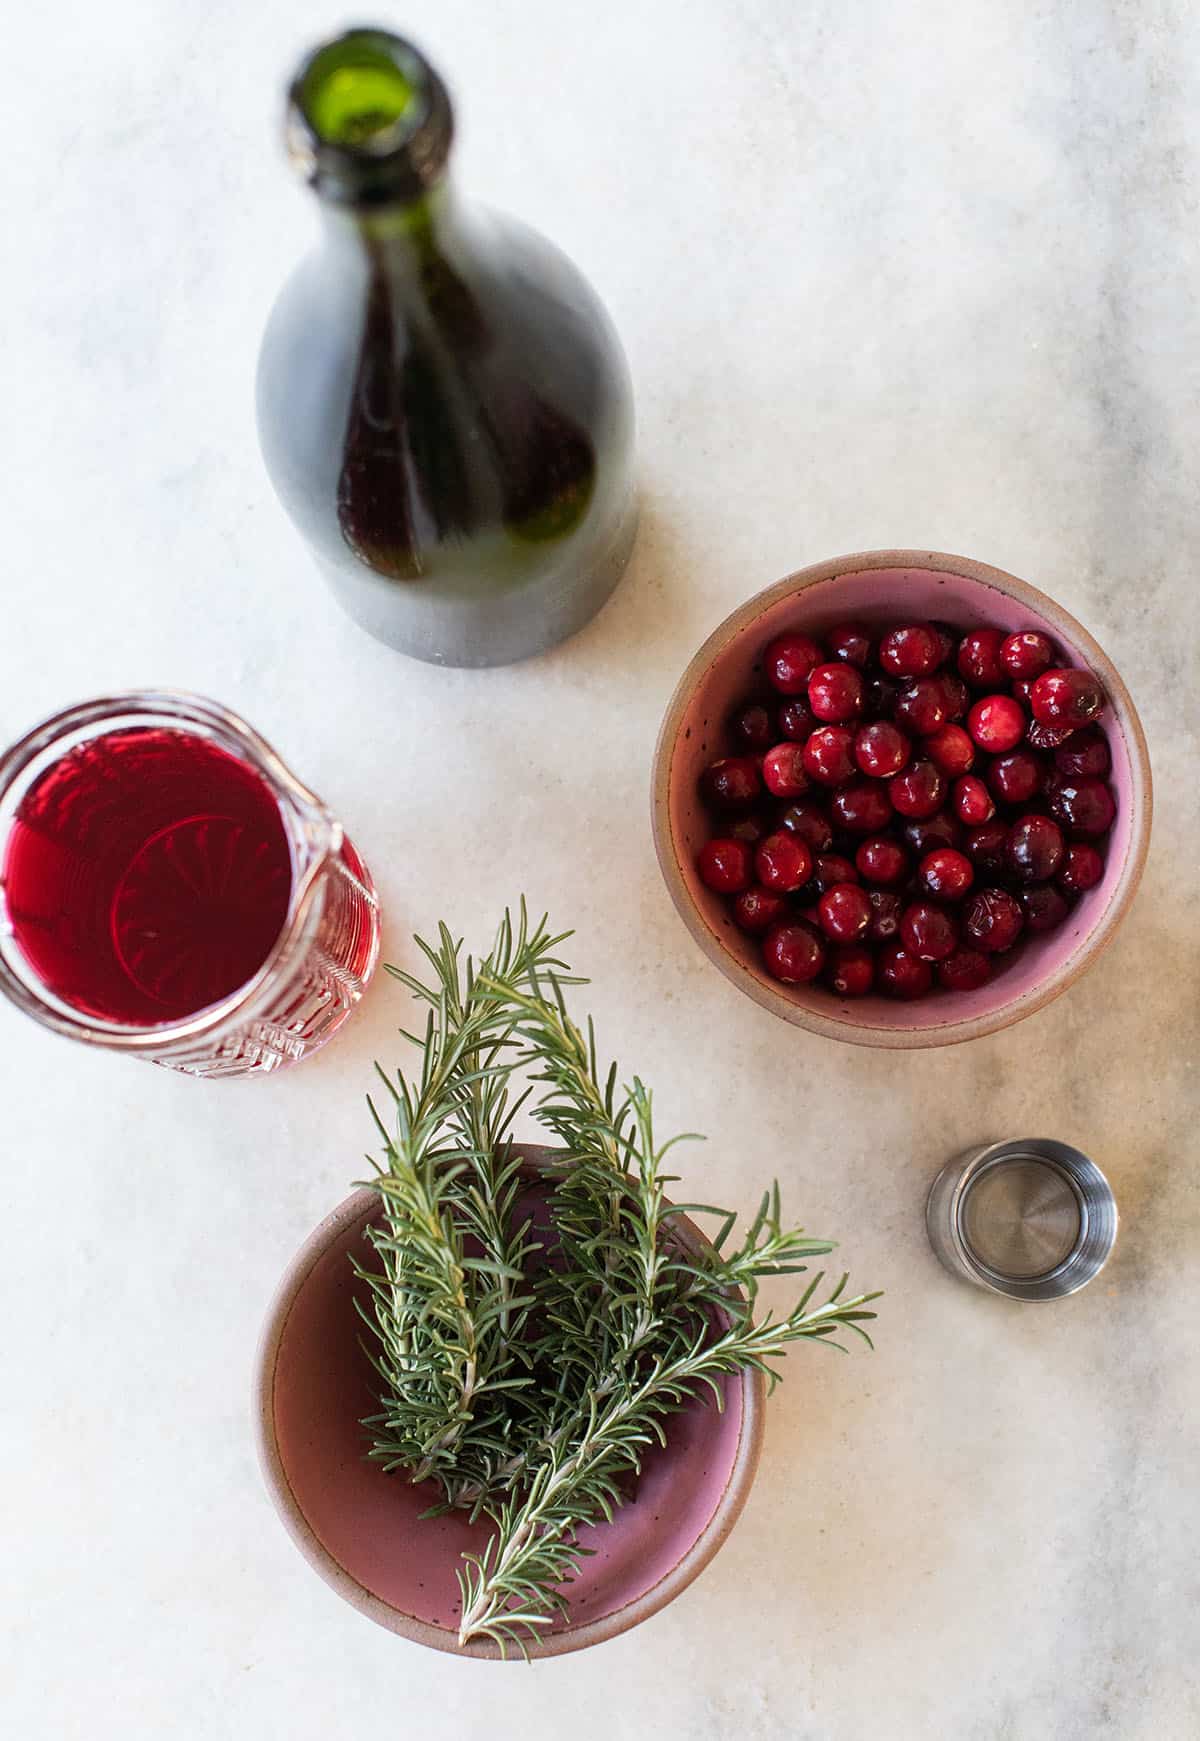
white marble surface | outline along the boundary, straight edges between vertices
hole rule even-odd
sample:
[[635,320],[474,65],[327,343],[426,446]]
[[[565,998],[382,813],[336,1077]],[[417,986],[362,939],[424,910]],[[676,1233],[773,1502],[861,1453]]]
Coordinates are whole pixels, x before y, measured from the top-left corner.
[[[390,957],[443,914],[477,942],[519,889],[575,926],[603,1034],[656,1087],[663,1120],[711,1133],[686,1160],[695,1194],[747,1205],[773,1171],[812,1229],[838,1235],[855,1280],[887,1288],[876,1356],[800,1354],[773,1410],[758,1487],[728,1547],[676,1606],[608,1647],[527,1670],[457,1663],[394,1640],[342,1605],[303,1565],[268,1508],[252,1457],[246,1392],[258,1322],[280,1266],[360,1170],[367,1073],[404,1013],[395,988],[380,982],[340,1043],[294,1075],[216,1087],[89,1055],[0,1010],[3,1093],[3,1729],[21,1741],[350,1737],[735,1741],[1189,1741],[1200,1725],[1197,1673],[1197,902],[1197,495],[1200,440],[1200,28],[1183,3],[1054,4],[631,0],[414,0],[397,15],[439,60],[460,98],[462,182],[551,232],[595,279],[625,335],[639,387],[646,525],[628,582],[591,630],[549,659],[495,674],[441,674],[403,662],[339,617],[270,494],[255,450],[250,385],[260,325],[283,272],[312,232],[276,140],[276,91],[296,51],[342,16],[315,1],[66,0],[6,16],[3,468],[6,596],[0,736],[106,686],[162,683],[208,690],[243,710],[342,811],[380,880]],[[804,1037],[741,1000],[692,947],[659,882],[646,825],[646,779],[655,726],[682,663],[732,604],[795,565],[884,543],[958,549],[1029,576],[1088,622],[1128,676],[1149,732],[1160,796],[1154,850],[1137,908],[1106,958],[1065,1000],[1013,1030],[948,1054],[885,1056]],[[929,1177],[971,1138],[1056,1133],[1095,1154],[1116,1184],[1124,1232],[1102,1282],[1059,1307],[1016,1308],[953,1284],[928,1252],[920,1212]]]

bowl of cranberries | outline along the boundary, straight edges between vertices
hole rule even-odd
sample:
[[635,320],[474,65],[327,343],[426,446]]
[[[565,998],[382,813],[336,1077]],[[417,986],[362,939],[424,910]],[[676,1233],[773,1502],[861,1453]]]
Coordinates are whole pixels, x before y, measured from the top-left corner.
[[1071,985],[1112,937],[1136,891],[1150,838],[1151,780],[1143,732],[1125,685],[1101,648],[1066,611],[1030,584],[973,560],[925,552],[883,551],[836,559],[795,573],[742,606],[709,638],[683,676],[668,710],[656,750],[653,801],[656,846],[667,885],[689,929],[721,970],[759,1003],[801,1027],[863,1045],[914,1047],[950,1044],[995,1031],[1044,1006]]

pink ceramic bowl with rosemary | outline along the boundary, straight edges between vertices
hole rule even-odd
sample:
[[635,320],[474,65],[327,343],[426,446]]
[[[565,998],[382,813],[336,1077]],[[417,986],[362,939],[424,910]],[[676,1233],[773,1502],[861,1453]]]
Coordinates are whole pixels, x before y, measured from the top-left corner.
[[[413,1485],[367,1461],[361,1419],[377,1410],[351,1258],[371,1259],[363,1230],[380,1209],[377,1193],[363,1188],[346,1199],[308,1238],[288,1268],[269,1312],[258,1355],[256,1381],[259,1454],[270,1495],[295,1544],[327,1584],[359,1611],[395,1633],[435,1649],[471,1657],[498,1658],[501,1652],[489,1637],[458,1643],[459,1593],[455,1572],[464,1551],[480,1552],[490,1534],[486,1521],[473,1526],[462,1515],[420,1516],[442,1496],[434,1484]],[[569,1618],[528,1643],[529,1656],[559,1655],[610,1639],[659,1611],[692,1582],[721,1546],[741,1512],[757,1469],[765,1397],[762,1376],[745,1371],[722,1379],[724,1408],[698,1399],[666,1422],[667,1445],[647,1455],[631,1501],[617,1511],[613,1522],[583,1529],[580,1537],[592,1551],[569,1589]],[[709,1245],[691,1221],[675,1216],[672,1234],[697,1255]],[[530,1162],[549,1151],[526,1148]]]
[[[655,842],[664,879],[682,919],[710,959],[739,989],[776,1015],[826,1037],[893,1049],[941,1046],[992,1033],[1044,1007],[1076,981],[1114,936],[1134,897],[1148,850],[1151,818],[1151,777],[1144,735],[1132,699],[1113,663],[1083,626],[1047,595],[1021,579],[971,559],[924,551],[884,550],[838,558],[798,571],[747,601],[718,627],[690,662],[667,709],[655,756],[652,797]],[[730,715],[760,683],[763,650],[778,636],[796,631],[818,637],[848,620],[874,627],[931,620],[965,631],[990,626],[1007,635],[1030,629],[1050,637],[1067,665],[1087,668],[1100,679],[1108,699],[1101,723],[1109,741],[1117,816],[1106,841],[1103,878],[1079,900],[1059,929],[1024,939],[987,983],[973,990],[936,992],[918,1002],[897,1002],[876,994],[844,999],[818,984],[783,984],[766,972],[757,940],[736,927],[727,901],[703,885],[696,856],[714,829],[699,792],[700,775],[712,759],[730,753],[725,736]]]

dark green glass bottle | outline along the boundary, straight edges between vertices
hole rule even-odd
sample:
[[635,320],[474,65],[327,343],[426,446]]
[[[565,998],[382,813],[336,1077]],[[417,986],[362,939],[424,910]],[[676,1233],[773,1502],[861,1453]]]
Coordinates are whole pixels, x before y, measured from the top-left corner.
[[407,41],[378,30],[352,30],[316,50],[290,87],[288,137],[292,158],[319,195],[325,238],[287,282],[270,317],[261,352],[257,392],[260,440],[273,485],[345,609],[370,632],[405,653],[441,664],[475,666],[509,663],[547,649],[582,627],[609,597],[628,559],[637,522],[632,470],[633,411],[628,369],[613,326],[586,281],[558,249],[513,219],[463,205],[446,175],[454,121],[445,88],[428,62]]

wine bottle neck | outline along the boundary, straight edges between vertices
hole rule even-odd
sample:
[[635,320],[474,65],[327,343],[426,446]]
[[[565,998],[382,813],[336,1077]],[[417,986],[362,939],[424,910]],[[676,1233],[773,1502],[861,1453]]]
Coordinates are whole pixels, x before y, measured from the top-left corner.
[[321,215],[326,245],[340,259],[357,262],[365,258],[397,278],[419,275],[429,262],[447,254],[458,255],[463,251],[464,217],[457,191],[448,180],[418,198],[404,203],[359,208],[321,201]]

